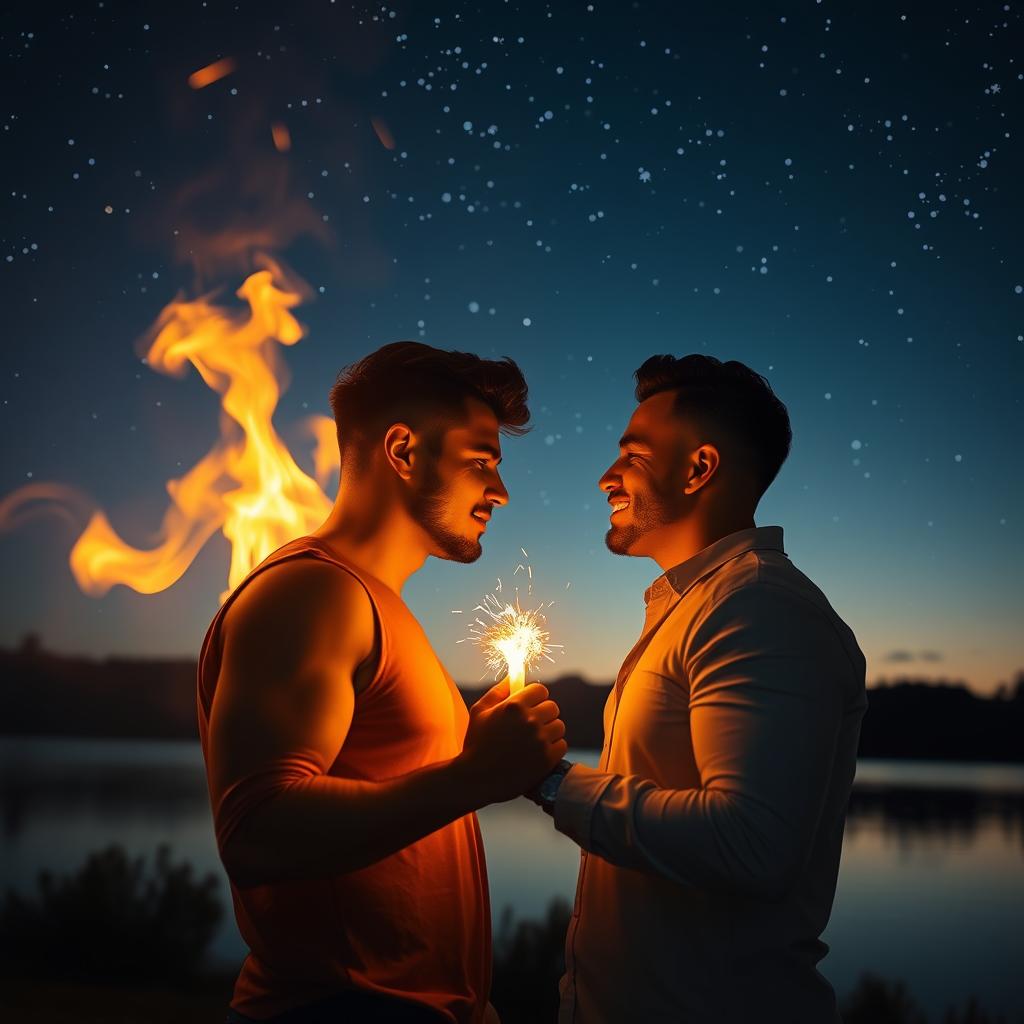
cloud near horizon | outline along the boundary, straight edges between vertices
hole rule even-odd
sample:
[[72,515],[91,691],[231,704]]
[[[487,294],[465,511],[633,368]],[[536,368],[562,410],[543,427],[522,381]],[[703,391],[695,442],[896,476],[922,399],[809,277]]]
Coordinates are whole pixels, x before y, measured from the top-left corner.
[[910,651],[897,649],[889,652],[883,657],[883,661],[888,662],[898,662],[903,663],[915,661],[936,662],[944,660],[944,655],[940,652],[933,650],[926,650],[915,653]]

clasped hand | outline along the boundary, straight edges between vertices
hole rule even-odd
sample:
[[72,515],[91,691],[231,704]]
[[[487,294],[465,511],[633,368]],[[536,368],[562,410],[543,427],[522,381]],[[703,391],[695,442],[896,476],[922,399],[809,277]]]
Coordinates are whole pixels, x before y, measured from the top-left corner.
[[512,799],[538,784],[564,756],[567,750],[564,724],[557,704],[549,698],[547,687],[535,681],[511,696],[507,677],[486,692],[470,709],[470,717],[461,758],[470,775],[480,787],[486,803],[500,802]]

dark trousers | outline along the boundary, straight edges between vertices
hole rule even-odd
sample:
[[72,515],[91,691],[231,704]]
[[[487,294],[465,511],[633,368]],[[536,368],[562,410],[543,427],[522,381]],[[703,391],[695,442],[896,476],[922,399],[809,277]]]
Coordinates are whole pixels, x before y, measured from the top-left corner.
[[424,1005],[401,1000],[362,990],[348,990],[335,996],[258,1021],[229,1008],[226,1020],[227,1024],[365,1024],[438,1024],[445,1019],[438,1011]]

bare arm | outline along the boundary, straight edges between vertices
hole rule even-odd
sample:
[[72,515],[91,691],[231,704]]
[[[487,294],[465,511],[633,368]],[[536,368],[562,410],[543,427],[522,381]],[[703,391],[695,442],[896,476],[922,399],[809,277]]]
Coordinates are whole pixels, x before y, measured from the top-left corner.
[[339,753],[351,725],[357,689],[372,677],[377,657],[374,616],[368,597],[356,579],[332,567],[312,562],[287,563],[251,582],[230,611],[223,660],[210,718],[209,770],[221,856],[236,885],[253,885],[283,879],[321,877],[359,869],[387,856],[485,804],[515,796],[538,780],[565,751],[558,711],[542,687],[530,687],[506,702],[507,688],[497,687],[473,707],[465,751],[459,756],[380,783],[341,779],[325,774]]

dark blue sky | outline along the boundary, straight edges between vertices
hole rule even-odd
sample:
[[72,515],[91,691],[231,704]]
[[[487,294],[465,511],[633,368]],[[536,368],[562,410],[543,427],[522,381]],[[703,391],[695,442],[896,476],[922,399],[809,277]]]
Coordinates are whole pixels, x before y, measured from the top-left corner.
[[[3,210],[0,267],[7,327],[3,350],[1,494],[38,481],[62,481],[88,493],[128,541],[150,544],[167,502],[165,483],[195,465],[217,437],[218,400],[193,371],[177,380],[141,364],[136,342],[173,296],[224,286],[229,297],[251,267],[245,246],[223,259],[223,239],[263,239],[313,290],[298,312],[309,336],[283,353],[292,377],[274,422],[304,467],[312,464],[298,421],[327,408],[326,393],[338,368],[384,342],[404,337],[518,360],[530,380],[534,431],[504,448],[511,505],[497,513],[476,566],[428,565],[405,592],[457,679],[476,679],[482,667],[452,614],[530,555],[538,597],[556,599],[550,626],[566,649],[559,666],[610,679],[641,624],[643,588],[659,571],[652,561],[615,558],[603,548],[607,512],[595,484],[632,409],[631,371],[651,353],[700,351],[745,361],[768,377],[793,417],[794,453],[759,508],[758,523],[784,526],[788,551],[854,628],[869,659],[869,679],[902,674],[966,679],[985,691],[1023,667],[1021,401],[1024,324],[1021,193],[1022,21],[1017,4],[716,4],[712,10],[648,3],[357,5],[324,1],[278,5],[91,3],[60,9],[25,4],[4,18]],[[81,595],[66,564],[75,533],[50,516],[0,535],[2,644],[36,630],[53,649],[101,653],[194,654],[227,578],[227,542],[216,537],[170,591],[146,598],[119,586],[102,600]],[[235,60],[235,73],[198,92],[186,84],[191,72],[224,56]],[[293,146],[282,155],[271,140],[271,124],[286,124]],[[387,126],[396,148],[382,146],[370,118]]]

